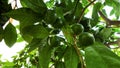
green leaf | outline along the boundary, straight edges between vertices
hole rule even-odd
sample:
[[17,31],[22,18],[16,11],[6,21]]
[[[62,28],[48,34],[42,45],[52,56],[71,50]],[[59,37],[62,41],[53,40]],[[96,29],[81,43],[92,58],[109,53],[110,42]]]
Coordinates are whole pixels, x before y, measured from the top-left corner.
[[47,7],[43,1],[44,0],[22,0],[20,1],[23,6],[29,8],[38,13],[43,14],[46,12],[47,8]]
[[51,58],[51,54],[53,49],[51,46],[47,45],[43,46],[45,47],[40,47],[39,50],[39,68],[48,68],[49,63]]
[[46,44],[47,38],[43,39],[35,38],[31,39],[33,40],[27,45],[28,49],[29,47],[28,52],[30,52],[39,47],[42,47],[42,45]]
[[120,4],[119,0],[112,0],[112,4],[110,0],[105,0],[105,4],[114,8],[112,9],[115,10],[114,12],[117,17],[119,17],[120,13],[119,15],[120,9],[120,8],[117,7],[120,5]]
[[76,10],[75,15],[77,18],[79,17],[81,12],[82,12],[83,7],[81,3],[78,3],[78,4],[75,10]]
[[82,5],[85,6],[89,3],[88,0],[82,0]]
[[110,13],[110,16],[114,14],[115,10],[113,8]]
[[25,40],[20,36],[22,35],[18,34],[17,42],[23,42]]
[[56,14],[59,18],[60,17],[61,20],[65,21],[64,17],[63,8],[61,7],[57,7],[55,8],[56,12]]
[[66,26],[65,28],[65,25],[62,29],[62,31],[68,43],[74,44],[73,32],[72,31],[70,27],[71,26]]
[[35,49],[41,45],[40,42],[41,44],[41,39],[36,39],[36,38],[32,40],[27,46],[29,48],[28,51],[29,52],[33,51]]
[[104,45],[100,43],[97,43],[92,46],[88,46],[90,47],[85,48],[85,56],[86,68],[119,68],[120,66],[120,57],[119,57],[108,48],[104,46],[106,45]]
[[2,68],[13,68],[15,64],[12,62],[3,62]]
[[47,7],[49,8],[53,8],[54,6],[54,0],[50,0],[46,2]]
[[3,35],[4,32],[2,27],[0,25],[0,43],[2,41],[3,37],[4,33]]
[[30,43],[32,41],[33,37],[30,35],[26,34],[22,34],[22,38],[27,42]]
[[48,10],[45,17],[45,20],[47,24],[54,24],[57,18],[55,15],[55,11],[53,10]]
[[100,35],[99,35],[102,39],[106,40],[104,39],[108,39],[112,32],[112,28],[104,28],[101,32],[100,30]]
[[55,66],[55,68],[65,68],[65,63],[63,62],[57,62]]
[[24,27],[35,23],[39,21],[41,21],[43,16],[41,16],[41,15],[34,12],[30,9],[28,8],[18,8],[20,9],[16,9],[11,11],[4,14],[2,15],[6,15],[20,21],[20,27]]
[[23,28],[22,32],[24,33],[22,34],[27,34],[32,36],[36,38],[42,38],[42,39],[48,36],[49,34],[49,33],[46,28],[41,25],[30,25],[32,26],[28,26],[24,28]]
[[98,15],[98,11],[99,11],[101,7],[101,3],[96,3],[93,8],[92,15],[92,19],[93,17],[94,22],[93,22],[95,26],[98,22],[98,17],[99,19]]
[[17,40],[17,35],[16,28],[10,23],[5,27],[4,34],[4,38],[5,42],[8,47],[12,47]]
[[78,56],[75,49],[71,46],[69,47],[68,48],[65,53],[64,56],[65,68],[77,68],[79,60]]

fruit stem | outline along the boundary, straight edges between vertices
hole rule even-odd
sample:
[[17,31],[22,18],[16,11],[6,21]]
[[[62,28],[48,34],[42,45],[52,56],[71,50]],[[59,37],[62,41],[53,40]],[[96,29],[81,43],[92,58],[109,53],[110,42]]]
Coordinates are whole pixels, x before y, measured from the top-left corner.
[[77,44],[76,34],[75,36],[74,34],[74,45],[73,45],[79,57],[79,59],[81,63],[81,68],[85,68],[84,63],[84,61],[80,52],[80,49],[78,49]]

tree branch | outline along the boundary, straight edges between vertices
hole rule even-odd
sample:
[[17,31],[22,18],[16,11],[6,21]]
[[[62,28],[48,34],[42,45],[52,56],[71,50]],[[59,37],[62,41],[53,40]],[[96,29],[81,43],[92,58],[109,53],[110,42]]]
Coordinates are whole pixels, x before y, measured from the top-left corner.
[[76,36],[74,36],[74,43],[73,47],[74,47],[79,57],[80,63],[81,61],[81,68],[85,68],[84,63],[84,61],[79,49],[78,50],[77,43]]
[[114,25],[119,26],[120,22],[120,21],[115,20],[117,21],[113,21],[109,19],[100,11],[97,13],[99,13],[101,17],[105,20],[107,24],[111,26],[112,25]]
[[91,1],[86,7],[85,5],[85,9],[84,7],[81,13],[80,16],[80,17],[78,21],[78,24],[80,22],[85,11],[88,7],[96,1],[97,0],[95,0]]

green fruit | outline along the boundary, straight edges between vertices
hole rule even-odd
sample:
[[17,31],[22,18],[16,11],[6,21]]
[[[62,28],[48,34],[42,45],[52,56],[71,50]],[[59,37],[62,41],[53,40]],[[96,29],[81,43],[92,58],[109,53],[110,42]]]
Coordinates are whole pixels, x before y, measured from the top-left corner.
[[78,35],[84,31],[84,27],[80,24],[76,23],[77,24],[73,24],[71,27],[72,30],[74,35]]
[[93,34],[86,32],[84,32],[80,34],[79,39],[79,43],[81,47],[82,45],[82,47],[91,45],[95,42],[95,38],[94,38]]

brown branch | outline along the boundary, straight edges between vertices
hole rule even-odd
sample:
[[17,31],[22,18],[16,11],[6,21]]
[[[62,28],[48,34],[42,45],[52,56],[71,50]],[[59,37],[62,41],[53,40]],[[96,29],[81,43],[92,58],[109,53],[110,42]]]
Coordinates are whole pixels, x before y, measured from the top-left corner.
[[[107,25],[109,26],[113,25],[118,26],[120,25],[120,21],[114,20],[114,21],[109,19],[100,11],[98,11],[98,12],[102,18],[106,21]],[[91,2],[93,1],[89,0],[87,1]],[[94,4],[94,3],[93,2],[93,4]]]
[[95,0],[91,1],[87,6],[84,7],[86,8],[83,8],[81,14],[80,15],[80,19],[79,17],[78,23],[81,21],[82,17],[83,16],[86,9],[97,0]]
[[110,19],[109,19],[100,11],[98,11],[99,15],[105,20],[108,25],[110,21]]
[[73,47],[74,47],[79,57],[80,63],[81,61],[81,68],[85,68],[84,63],[84,61],[79,49],[78,50],[77,43],[76,36],[74,36],[74,43]]
[[100,11],[98,12],[102,18],[106,21],[107,25],[111,25],[109,26],[114,25],[119,26],[120,22],[120,21],[115,20],[117,21],[113,21],[109,19]]
[[80,52],[80,51],[76,45],[74,45],[74,47],[79,57],[79,59],[81,62],[81,68],[84,68],[84,61]]

